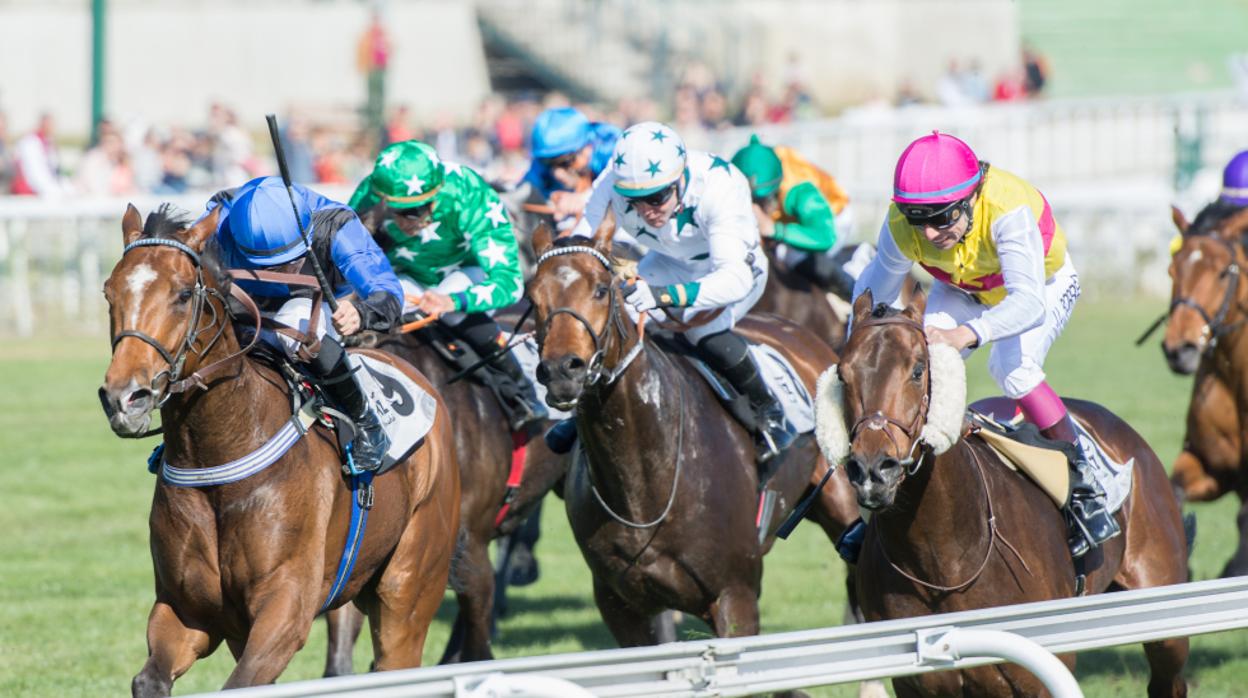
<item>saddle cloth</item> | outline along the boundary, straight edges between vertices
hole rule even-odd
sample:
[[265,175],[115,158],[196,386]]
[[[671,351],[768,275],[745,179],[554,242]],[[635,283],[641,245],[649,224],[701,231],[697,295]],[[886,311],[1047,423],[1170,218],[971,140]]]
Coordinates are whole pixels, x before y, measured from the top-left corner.
[[[348,359],[359,381],[369,405],[375,410],[391,444],[379,472],[388,469],[408,455],[431,430],[437,412],[437,402],[433,395],[423,389],[400,370],[387,363],[362,354],[349,353]],[[304,403],[303,414],[306,420],[317,419],[314,403]]]
[[[812,397],[787,359],[777,350],[769,345],[761,344],[751,344],[749,350],[759,369],[765,383],[782,406],[786,417],[800,435],[813,431],[815,423]],[[724,394],[730,387],[728,383],[699,358],[689,352],[687,357],[722,399],[730,401],[732,396]]]
[[[1019,421],[1003,423],[971,410],[968,415],[972,423],[980,427],[974,433],[989,445],[1003,463],[1011,469],[1021,471],[1036,483],[1060,507],[1068,503],[1070,475],[1067,457],[1061,450],[1038,445],[1034,435],[1018,431]],[[1131,490],[1134,470],[1134,458],[1124,463],[1115,462],[1079,421],[1074,419],[1082,450],[1088,460],[1093,477],[1106,494],[1106,504],[1109,512],[1118,512]]]

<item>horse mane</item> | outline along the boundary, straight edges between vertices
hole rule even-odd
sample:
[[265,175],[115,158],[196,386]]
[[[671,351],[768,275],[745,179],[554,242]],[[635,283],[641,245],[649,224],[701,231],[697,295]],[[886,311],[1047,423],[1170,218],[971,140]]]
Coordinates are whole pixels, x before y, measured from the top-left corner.
[[[170,203],[166,202],[150,213],[145,221],[140,239],[166,239],[182,242],[183,233],[194,223],[190,213]],[[200,264],[210,277],[210,286],[213,282],[221,292],[227,292],[232,281],[223,263],[217,238],[214,234],[204,246],[203,250],[199,253]]]
[[1215,234],[1221,227],[1223,223],[1230,219],[1236,214],[1245,211],[1244,207],[1226,202],[1219,199],[1208,204],[1199,212],[1188,228],[1185,234],[1194,236]]

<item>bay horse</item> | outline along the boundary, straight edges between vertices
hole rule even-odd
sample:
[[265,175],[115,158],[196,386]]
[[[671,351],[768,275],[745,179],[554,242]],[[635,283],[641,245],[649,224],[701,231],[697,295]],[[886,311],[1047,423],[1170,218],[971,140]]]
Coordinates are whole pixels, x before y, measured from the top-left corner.
[[[760,593],[763,555],[770,549],[783,515],[776,516],[761,544],[755,519],[759,490],[752,436],[721,407],[715,395],[691,363],[644,341],[642,327],[629,321],[609,257],[616,223],[609,211],[592,239],[562,238],[554,245],[545,226],[534,232],[540,262],[527,291],[533,306],[542,359],[537,376],[548,388],[547,401],[558,408],[574,409],[581,447],[566,477],[564,496],[573,534],[592,573],[594,599],[610,632],[621,646],[649,645],[668,640],[660,616],[670,608],[704,619],[719,637],[750,635],[759,632],[758,598]],[[774,318],[746,318],[737,328],[744,336],[772,344],[790,360],[801,379],[811,388],[819,371],[837,358],[830,346],[803,328]],[[810,437],[804,436],[781,455],[768,487],[780,493],[779,512],[789,509],[827,469]],[[859,514],[843,473],[830,478],[810,516],[835,540]]]
[[[870,291],[859,296],[853,307],[853,329],[839,363],[821,376],[816,404],[817,435],[828,460],[842,461],[862,507],[872,511],[857,568],[859,602],[867,620],[884,620],[1075,596],[1076,572],[1067,544],[1065,519],[1048,495],[1017,472],[1005,468],[981,438],[964,438],[965,368],[957,351],[946,345],[927,345],[922,323],[926,297],[917,289],[910,304],[901,312],[882,304],[873,308]],[[1124,533],[1085,555],[1086,590],[1092,593],[1187,582],[1187,543],[1178,505],[1159,459],[1140,435],[1105,408],[1083,400],[1065,400],[1069,409],[1118,463],[1134,459],[1134,485],[1117,517]],[[893,679],[897,698],[916,696],[1035,696],[1048,694],[1035,676],[1013,664],[988,666]],[[1189,653],[1186,637],[1144,643],[1150,670],[1149,697],[1187,695],[1181,672]],[[1014,401],[999,398],[975,404],[982,411],[1013,416]],[[1073,670],[1075,656],[1067,654],[1061,660]]]
[[[436,386],[449,412],[455,416],[453,427],[462,484],[460,514],[460,532],[451,570],[451,582],[459,605],[450,641],[442,658],[442,663],[491,659],[490,632],[496,589],[488,548],[491,540],[515,531],[565,473],[569,457],[552,453],[542,438],[527,439],[523,454],[523,474],[518,489],[510,492],[508,484],[516,444],[498,400],[487,386],[469,377],[451,383],[456,371],[433,345],[432,327],[409,333],[374,336],[369,345],[392,354],[413,365]],[[348,605],[329,615],[329,650],[325,675],[331,676],[351,673],[351,655],[363,618]]]
[[1173,217],[1182,235],[1181,246],[1173,256],[1168,270],[1173,281],[1171,304],[1162,348],[1172,372],[1195,376],[1181,452],[1173,463],[1171,479],[1177,491],[1188,501],[1213,501],[1233,490],[1241,501],[1237,522],[1240,536],[1235,552],[1221,572],[1224,577],[1248,574],[1248,479],[1243,476],[1246,458],[1244,448],[1248,441],[1248,331],[1248,279],[1243,278],[1248,262],[1243,240],[1248,233],[1248,210],[1236,209],[1210,221],[1204,211],[1191,226],[1176,208]]
[[795,270],[789,269],[775,253],[775,245],[764,239],[763,247],[769,258],[769,273],[764,292],[752,310],[757,313],[770,313],[786,319],[806,328],[838,350],[843,346],[846,330],[845,318],[838,315],[828,297],[829,293]]
[[[344,485],[336,437],[320,424],[310,429],[268,467],[236,482],[202,487],[175,486],[162,477],[157,479],[149,521],[156,593],[147,628],[148,659],[131,684],[134,696],[168,696],[176,679],[225,640],[237,663],[224,688],[273,683],[305,640],[321,606],[335,607],[353,600],[369,614],[377,670],[419,666],[428,627],[443,599],[458,522],[460,488],[449,413],[438,397],[433,428],[405,459],[374,479],[375,497],[352,573],[332,595],[357,496]],[[268,365],[244,355],[224,301],[232,292],[215,248],[216,210],[191,227],[162,208],[143,221],[132,205],[121,220],[126,250],[103,286],[109,309],[114,352],[99,394],[113,430],[121,437],[146,435],[154,409],[160,409],[164,434],[164,462],[186,471],[208,468],[252,455],[291,420],[292,400],[283,377]],[[381,351],[370,355],[396,367],[437,399],[433,385],[407,364]]]

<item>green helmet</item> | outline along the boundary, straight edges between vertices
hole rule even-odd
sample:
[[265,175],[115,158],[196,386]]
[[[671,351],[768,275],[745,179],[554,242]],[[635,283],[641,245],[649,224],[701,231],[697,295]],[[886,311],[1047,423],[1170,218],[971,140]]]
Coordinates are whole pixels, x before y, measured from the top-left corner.
[[444,167],[434,148],[415,139],[392,144],[381,151],[376,161],[370,180],[372,190],[387,206],[397,209],[415,208],[429,203],[436,195],[444,180],[445,174]]
[[783,173],[781,162],[773,148],[761,144],[757,135],[752,135],[749,144],[737,152],[732,158],[732,162],[747,178],[750,184],[752,195],[756,199],[765,197],[776,191],[782,181]]

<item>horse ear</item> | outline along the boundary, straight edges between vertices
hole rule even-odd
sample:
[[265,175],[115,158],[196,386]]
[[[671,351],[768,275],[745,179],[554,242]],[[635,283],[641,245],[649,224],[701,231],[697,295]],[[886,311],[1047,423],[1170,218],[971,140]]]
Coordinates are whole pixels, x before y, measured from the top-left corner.
[[1172,219],[1176,227],[1181,234],[1187,232],[1190,224],[1181,210],[1176,206],[1171,205],[1171,209]]
[[123,245],[128,245],[136,240],[142,235],[143,223],[141,215],[136,207],[132,203],[127,205],[127,209],[122,219],[123,241]]
[[197,252],[202,252],[206,244],[215,234],[217,229],[221,207],[217,206],[211,212],[189,228],[183,234],[184,242]]
[[550,228],[545,221],[540,221],[536,227],[532,235],[532,246],[536,256],[540,257],[552,247],[552,236]]
[[913,318],[921,323],[926,307],[927,296],[922,286],[916,281],[911,293],[911,299],[906,309],[907,313],[913,316]]
[[595,248],[600,252],[609,256],[612,250],[613,239],[616,229],[616,220],[612,207],[608,206],[604,216],[596,230],[593,239]]
[[871,289],[865,289],[853,303],[853,317],[855,326],[861,320],[868,317],[874,305],[873,295]]

